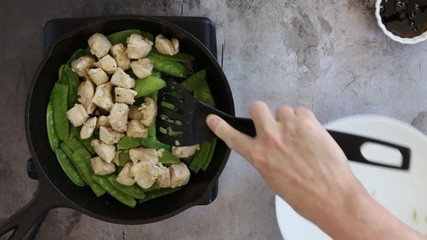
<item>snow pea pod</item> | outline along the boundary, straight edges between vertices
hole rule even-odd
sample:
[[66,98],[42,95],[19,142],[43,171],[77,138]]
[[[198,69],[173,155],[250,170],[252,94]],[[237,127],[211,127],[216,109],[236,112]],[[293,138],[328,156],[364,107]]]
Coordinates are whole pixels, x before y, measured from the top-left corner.
[[162,152],[162,157],[159,158],[159,162],[163,164],[164,165],[168,165],[177,163],[181,163],[180,162],[179,158],[174,155],[170,152],[165,150],[165,151]]
[[132,197],[128,195],[127,195],[120,190],[115,187],[110,183],[106,177],[104,177],[96,175],[92,175],[92,179],[108,193],[119,201],[128,206],[132,207],[132,208],[136,206],[136,200]]
[[207,71],[203,69],[191,75],[184,80],[181,84],[187,91],[192,92],[196,89],[201,85],[202,85],[205,80],[206,72]]
[[51,102],[52,100],[53,121],[55,129],[57,135],[60,140],[64,140],[68,139],[69,135],[70,125],[66,115],[68,108],[67,104],[68,92],[68,86],[60,83],[55,83],[52,92],[52,97]]
[[193,172],[198,173],[201,168],[204,164],[208,156],[211,146],[209,142],[205,142],[201,144],[200,143],[200,148],[196,153],[189,166],[189,170],[190,168]]
[[214,107],[215,105],[215,103],[212,94],[206,81],[204,81],[200,86],[195,89],[193,93],[195,98],[204,103],[210,106]]
[[72,70],[69,65],[65,64],[64,64],[60,67],[59,74],[59,78],[58,82],[62,84],[64,84],[68,86],[68,108],[69,108],[73,107],[76,102],[77,104],[77,96],[78,88],[80,84],[80,79],[78,75],[74,72]]
[[81,139],[79,135],[76,136],[81,143],[86,149],[87,150],[88,150],[91,155],[94,155],[95,153],[95,151],[92,145],[91,144],[91,143],[94,138],[92,137],[91,137],[87,139]]
[[171,151],[171,146],[170,146],[166,144],[162,143],[155,138],[149,137],[145,138],[144,137],[141,141],[142,146],[147,147],[145,148],[163,149],[167,151]]
[[159,71],[163,72],[176,77],[186,77],[188,74],[188,69],[180,62],[162,59],[152,55],[150,55],[146,56],[150,59],[155,69]]
[[195,60],[194,56],[191,55],[183,52],[178,52],[178,53],[173,55],[169,55],[163,54],[157,51],[157,49],[153,48],[150,52],[149,54],[156,57],[160,59],[173,61],[186,62],[190,62]]
[[134,138],[126,136],[125,136],[121,138],[117,145],[117,149],[120,150],[125,150],[138,147],[142,145],[141,142],[142,138]]
[[135,85],[134,89],[137,93],[137,98],[144,96],[146,96],[158,91],[166,86],[166,82],[162,79],[158,77],[153,76],[149,76],[147,77],[142,79],[138,79],[135,81]]
[[71,64],[72,62],[76,60],[80,57],[86,55],[85,52],[87,51],[83,49],[79,49],[75,52],[74,52],[68,61],[67,64]]
[[177,191],[182,188],[180,187],[176,187],[178,188],[162,188],[150,191],[149,192],[145,192],[146,196],[144,199],[140,199],[139,202],[139,203],[143,203],[147,201],[152,200],[152,199],[167,195]]
[[120,43],[125,44],[127,40],[128,37],[132,34],[138,34],[145,38],[150,39],[148,40],[153,41],[154,38],[152,34],[147,32],[141,31],[137,29],[128,29],[130,30],[126,30],[113,33],[107,36],[107,38],[113,46],[114,45]]
[[56,150],[55,148],[55,154],[60,165],[65,173],[72,182],[78,186],[85,186],[85,182],[84,181],[80,176],[73,164],[66,154],[61,149],[57,148]]
[[117,183],[116,176],[114,175],[110,175],[109,177],[108,175],[108,180],[112,186],[113,185],[116,188],[128,195],[137,199],[141,199],[145,198],[145,194],[143,189],[136,185],[129,186],[123,185],[118,182]]
[[59,141],[59,140],[55,130],[53,119],[53,117],[52,104],[50,100],[47,107],[46,116],[46,121],[47,131],[49,143],[52,149],[53,150],[55,150],[57,147],[58,149]]
[[84,177],[87,181],[88,184],[97,197],[102,196],[105,192],[105,191],[97,182],[96,183],[92,177],[95,176],[92,170],[90,161],[91,157],[88,153],[86,149],[82,148],[75,150],[72,155],[72,159],[77,169],[78,168],[79,168]]
[[124,151],[119,154],[119,167],[123,167],[125,166],[127,162],[131,161],[129,154],[129,152],[128,151]]
[[87,186],[88,182],[85,177],[83,173],[79,167],[77,165],[72,158],[73,152],[63,141],[60,145],[61,150],[65,153],[72,163],[82,179],[85,183]]
[[212,140],[211,139],[210,145],[211,143],[211,146],[209,150],[209,153],[202,167],[200,168],[205,172],[208,167],[213,157],[214,151],[215,153],[215,148],[217,143],[217,139],[216,138]]

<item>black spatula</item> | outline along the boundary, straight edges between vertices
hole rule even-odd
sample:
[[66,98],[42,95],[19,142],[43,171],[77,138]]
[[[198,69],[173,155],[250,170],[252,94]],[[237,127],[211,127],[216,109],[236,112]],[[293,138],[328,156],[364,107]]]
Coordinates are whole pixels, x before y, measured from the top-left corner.
[[[160,90],[158,97],[158,112],[156,121],[157,127],[157,139],[162,142],[170,145],[181,146],[187,146],[201,143],[216,137],[206,124],[205,119],[210,114],[215,114],[221,117],[236,129],[248,135],[252,136],[256,135],[254,124],[251,119],[234,117],[207,105],[197,100],[179,84],[173,81],[168,81],[166,87]],[[349,160],[380,166],[405,170],[409,169],[410,153],[410,149],[406,147],[390,143],[375,139],[339,132],[328,130],[329,133],[343,150]],[[386,146],[398,150],[402,156],[402,161],[400,166],[390,165],[367,160],[362,154],[360,148],[365,143],[373,143]]]

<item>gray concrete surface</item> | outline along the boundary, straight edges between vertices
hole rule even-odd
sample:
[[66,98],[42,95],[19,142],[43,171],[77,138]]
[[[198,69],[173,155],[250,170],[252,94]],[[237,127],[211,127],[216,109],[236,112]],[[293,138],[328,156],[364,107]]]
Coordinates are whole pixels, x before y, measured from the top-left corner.
[[[323,123],[349,115],[369,113],[387,115],[411,124],[427,133],[427,42],[414,45],[402,45],[387,38],[376,25],[372,1],[354,0],[313,0],[301,1],[291,0],[251,1],[235,0],[119,1],[48,1],[3,0],[0,4],[0,33],[2,41],[0,50],[0,219],[6,218],[30,200],[38,182],[28,179],[25,170],[25,163],[30,156],[25,138],[24,121],[25,97],[33,74],[42,57],[42,28],[47,21],[53,18],[91,16],[104,16],[124,14],[206,16],[216,23],[219,50],[224,45],[224,69],[234,94],[237,113],[246,117],[248,104],[255,99],[265,100],[272,109],[283,103],[306,106],[312,109]],[[36,239],[282,239],[275,218],[274,195],[266,186],[260,177],[245,160],[233,153],[220,179],[219,196],[211,205],[192,208],[170,219],[149,225],[126,226],[107,223],[96,220],[69,209],[51,210]]]

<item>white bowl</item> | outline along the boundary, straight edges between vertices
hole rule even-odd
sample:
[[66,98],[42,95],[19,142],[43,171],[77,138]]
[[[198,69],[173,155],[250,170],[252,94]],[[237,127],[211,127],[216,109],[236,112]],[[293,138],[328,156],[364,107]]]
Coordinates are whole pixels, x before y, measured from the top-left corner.
[[395,35],[389,31],[387,29],[383,23],[380,15],[380,5],[383,0],[377,0],[375,6],[375,14],[377,21],[378,26],[380,27],[385,34],[386,35],[393,40],[404,44],[413,44],[421,42],[427,39],[427,32],[422,33],[422,34],[412,38],[403,38],[396,35]]

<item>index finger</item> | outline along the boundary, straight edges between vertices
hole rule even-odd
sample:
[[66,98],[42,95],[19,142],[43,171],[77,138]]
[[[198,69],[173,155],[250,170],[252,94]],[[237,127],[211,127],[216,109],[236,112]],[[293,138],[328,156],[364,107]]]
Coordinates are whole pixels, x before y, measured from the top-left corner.
[[276,124],[277,122],[267,104],[261,101],[254,101],[250,106],[250,114],[253,119],[257,134],[257,135],[261,135],[266,131]]

